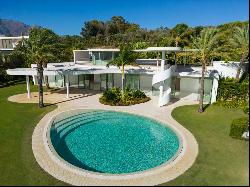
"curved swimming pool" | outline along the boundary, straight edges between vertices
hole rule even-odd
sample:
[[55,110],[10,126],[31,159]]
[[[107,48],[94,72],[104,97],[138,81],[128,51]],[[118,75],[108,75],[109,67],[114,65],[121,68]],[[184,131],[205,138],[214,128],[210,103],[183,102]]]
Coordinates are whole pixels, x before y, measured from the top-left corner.
[[175,132],[171,129],[158,121],[144,117],[121,112],[98,110],[92,110],[88,111],[81,111],[76,113],[64,115],[55,118],[50,126],[49,133],[51,144],[58,155],[64,160],[72,165],[89,171],[101,173],[114,174],[124,174],[143,171],[159,166],[175,158],[180,150],[180,140]]

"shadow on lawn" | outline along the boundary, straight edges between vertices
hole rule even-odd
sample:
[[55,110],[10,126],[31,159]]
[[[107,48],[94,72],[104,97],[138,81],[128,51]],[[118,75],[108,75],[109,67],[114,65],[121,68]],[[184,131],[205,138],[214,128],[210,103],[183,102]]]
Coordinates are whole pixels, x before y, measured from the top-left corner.
[[205,105],[203,109],[204,109],[205,112],[206,110],[211,104],[209,103]]
[[19,80],[8,81],[10,82],[3,82],[5,83],[1,82],[0,83],[0,88],[2,88],[16,85],[21,84],[25,84],[26,82],[26,81],[22,79],[17,79]]

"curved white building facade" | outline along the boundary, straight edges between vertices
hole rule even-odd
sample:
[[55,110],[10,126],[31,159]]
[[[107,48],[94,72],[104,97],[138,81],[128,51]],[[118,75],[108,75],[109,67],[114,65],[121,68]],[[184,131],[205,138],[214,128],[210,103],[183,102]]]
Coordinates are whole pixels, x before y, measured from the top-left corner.
[[[153,52],[161,52],[162,56],[161,59],[137,59],[138,66],[125,66],[125,86],[134,89],[140,89],[156,100],[155,104],[159,106],[163,106],[167,104],[174,98],[196,101],[199,99],[199,90],[201,74],[201,68],[197,67],[178,65],[174,64],[170,65],[165,57],[167,53],[174,53],[181,52],[181,49],[177,47],[155,47],[142,50],[134,50],[138,52],[144,51]],[[121,87],[121,69],[115,66],[106,67],[107,62],[108,62],[116,57],[120,49],[90,49],[86,50],[74,50],[74,62],[54,63],[49,63],[47,67],[44,70],[44,76],[48,76],[49,83],[50,87],[56,87],[66,89],[67,91],[66,97],[69,97],[71,87],[76,87],[80,89],[101,90],[106,90],[112,87]],[[207,67],[207,71],[205,77],[205,93],[204,100],[212,103],[216,101],[219,76],[218,75],[218,63],[215,62],[217,69],[213,67]],[[27,97],[30,97],[29,81],[32,76],[34,84],[37,84],[37,73],[36,66],[34,63],[31,68],[19,68],[6,70],[9,75],[25,75],[27,82]]]

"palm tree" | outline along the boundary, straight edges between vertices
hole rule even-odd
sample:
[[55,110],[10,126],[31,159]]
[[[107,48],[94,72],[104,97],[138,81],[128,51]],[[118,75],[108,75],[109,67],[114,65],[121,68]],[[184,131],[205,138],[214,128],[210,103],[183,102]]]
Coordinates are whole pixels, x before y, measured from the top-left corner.
[[[43,98],[43,76],[43,69],[46,64],[47,67],[47,64],[52,57],[53,59],[53,54],[50,53],[49,50],[48,46],[45,45],[45,46],[39,48],[34,46],[33,45],[30,51],[29,49],[29,58],[32,59],[33,62],[36,62],[37,66],[37,73],[38,83],[39,101],[39,106],[40,108],[44,107]],[[45,82],[46,84],[46,80],[45,78]],[[47,81],[48,83],[48,78]]]
[[179,43],[181,39],[181,38],[178,34],[177,37],[175,39],[175,45],[177,48]]
[[39,106],[40,108],[44,107],[43,98],[43,87],[42,83],[43,77],[43,59],[41,55],[37,54],[35,58],[36,58],[37,68],[38,85],[39,99]]
[[125,65],[135,65],[135,61],[136,57],[135,53],[133,52],[131,46],[126,44],[127,45],[121,45],[120,48],[119,56],[112,61],[107,64],[107,67],[109,67],[109,65],[115,65],[120,68],[121,66],[122,82],[122,93],[124,90],[125,74],[125,69],[124,71]]
[[239,79],[240,73],[244,63],[245,62],[248,60],[249,52],[249,27],[242,28],[238,27],[237,26],[234,32],[233,37],[230,41],[231,46],[237,50],[239,51],[240,55],[240,63],[238,69],[237,68],[236,80],[239,81]]
[[202,64],[202,74],[200,82],[200,86],[199,93],[200,91],[199,107],[198,112],[202,113],[203,112],[204,112],[203,104],[204,92],[204,78],[206,69],[206,65],[210,63],[212,56],[214,52],[217,41],[217,34],[216,36],[217,31],[216,29],[210,28],[205,28],[207,29],[203,29],[198,37],[194,38],[192,38],[193,42],[193,47],[197,49],[197,54]]

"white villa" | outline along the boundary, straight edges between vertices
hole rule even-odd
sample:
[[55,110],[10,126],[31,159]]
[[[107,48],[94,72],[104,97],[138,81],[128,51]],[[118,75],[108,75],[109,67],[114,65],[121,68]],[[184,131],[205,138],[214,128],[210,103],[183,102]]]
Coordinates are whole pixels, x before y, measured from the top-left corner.
[[29,36],[19,36],[9,37],[0,35],[0,53],[2,56],[2,60],[5,61],[5,60],[4,56],[12,52],[14,49],[19,43],[20,42],[29,38]]
[[[151,47],[141,50],[134,50],[137,52],[161,52],[162,56],[161,59],[136,59],[138,66],[125,66],[125,86],[131,88],[143,90],[148,95],[157,98],[157,105],[161,106],[165,105],[175,98],[196,101],[199,99],[199,85],[201,74],[201,67],[196,67],[189,65],[182,65],[176,64],[172,65],[168,64],[168,59],[164,58],[166,53],[180,53],[186,51],[178,47]],[[65,97],[69,98],[70,90],[71,87],[76,87],[80,89],[101,90],[105,90],[114,87],[121,87],[121,69],[115,66],[106,67],[106,64],[117,56],[119,52],[119,49],[89,49],[85,50],[73,50],[74,60],[73,62],[56,63],[49,63],[47,67],[44,70],[44,76],[48,76],[50,87],[62,88],[67,90]],[[212,103],[216,101],[219,75],[226,76],[235,77],[238,64],[237,62],[225,63],[217,61],[214,61],[212,66],[208,66],[205,76],[205,94],[204,101]],[[31,68],[24,68],[8,69],[7,72],[10,75],[26,75],[28,96],[30,98],[29,78],[32,77],[34,84],[37,84],[37,75],[36,64],[32,64]]]
[[18,44],[20,42],[24,39],[28,39],[30,37],[28,36],[20,36],[10,37],[4,36],[0,36],[0,52],[7,53],[13,51],[14,49]]

